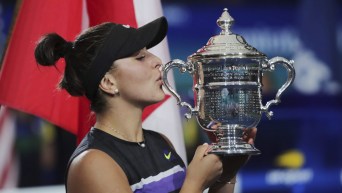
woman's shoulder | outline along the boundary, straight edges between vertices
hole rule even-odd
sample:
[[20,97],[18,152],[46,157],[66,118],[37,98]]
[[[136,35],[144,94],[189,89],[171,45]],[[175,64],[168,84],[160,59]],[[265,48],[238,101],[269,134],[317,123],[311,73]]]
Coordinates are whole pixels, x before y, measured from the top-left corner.
[[[92,186],[97,186],[96,191],[106,181],[110,179],[114,182],[118,180],[125,184],[129,187],[127,178],[125,174],[119,165],[109,155],[102,151],[95,149],[88,149],[77,156],[72,162],[69,169],[68,176],[68,189],[75,189],[81,190],[78,188],[86,188],[84,187],[77,187],[81,184],[88,184]],[[91,192],[88,190],[96,187],[87,187],[86,192]]]
[[89,149],[87,150],[86,150],[81,153],[76,157],[74,159],[70,165],[69,173],[75,170],[77,174],[85,175],[89,175],[89,173],[94,173],[98,172],[102,168],[111,169],[111,168],[115,169],[116,168],[111,166],[118,166],[115,162],[109,155],[102,151],[95,149]]
[[86,150],[81,153],[76,157],[75,156],[74,163],[76,163],[87,164],[95,162],[106,162],[113,161],[109,155],[102,151],[97,149],[90,149]]

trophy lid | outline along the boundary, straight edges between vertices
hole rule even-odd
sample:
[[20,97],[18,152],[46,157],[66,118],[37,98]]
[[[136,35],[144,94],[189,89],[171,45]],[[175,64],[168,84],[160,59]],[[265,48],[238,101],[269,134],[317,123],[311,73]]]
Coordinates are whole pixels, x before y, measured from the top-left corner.
[[214,36],[210,38],[205,46],[200,49],[195,53],[188,58],[199,57],[237,57],[241,58],[246,57],[264,57],[265,55],[257,50],[257,49],[249,45],[241,35],[235,34],[231,32],[230,28],[234,22],[234,19],[229,15],[227,7],[225,8],[221,16],[217,21],[217,24],[222,30],[219,35]]

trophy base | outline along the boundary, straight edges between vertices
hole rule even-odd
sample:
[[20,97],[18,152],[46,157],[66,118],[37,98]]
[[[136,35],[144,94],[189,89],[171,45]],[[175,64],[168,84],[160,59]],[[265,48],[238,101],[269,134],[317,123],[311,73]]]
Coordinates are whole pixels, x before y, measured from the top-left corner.
[[213,148],[212,151],[209,153],[212,153],[220,155],[228,155],[226,156],[233,155],[257,155],[261,153],[261,151],[254,147],[254,145],[246,143],[238,144],[228,144],[220,145],[216,143],[214,143],[212,144]]
[[257,155],[261,153],[253,144],[248,144],[250,143],[245,142],[244,137],[248,135],[248,129],[244,126],[243,126],[235,124],[231,125],[223,125],[216,127],[214,133],[216,137],[216,142],[212,143],[212,148],[211,153],[222,155]]

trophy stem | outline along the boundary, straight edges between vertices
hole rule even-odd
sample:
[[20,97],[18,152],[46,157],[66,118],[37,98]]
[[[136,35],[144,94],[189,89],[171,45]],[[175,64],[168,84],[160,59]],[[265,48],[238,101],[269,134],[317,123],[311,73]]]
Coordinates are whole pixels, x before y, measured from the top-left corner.
[[212,153],[218,154],[229,155],[256,155],[262,153],[258,150],[253,146],[255,145],[249,144],[243,140],[244,129],[245,128],[238,125],[223,125],[218,127],[216,131],[214,132],[217,138],[217,142],[212,144],[213,148]]

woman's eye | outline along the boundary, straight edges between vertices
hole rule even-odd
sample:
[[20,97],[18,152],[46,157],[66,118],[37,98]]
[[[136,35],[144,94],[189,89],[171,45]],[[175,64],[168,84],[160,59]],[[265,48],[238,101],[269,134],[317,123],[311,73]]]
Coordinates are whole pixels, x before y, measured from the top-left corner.
[[158,69],[159,69],[163,66],[160,64],[159,64],[154,67]]
[[145,57],[145,55],[141,55],[136,58],[138,60],[143,60]]

